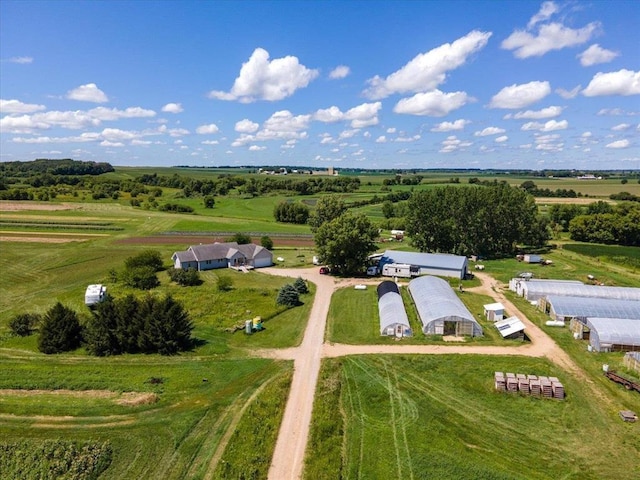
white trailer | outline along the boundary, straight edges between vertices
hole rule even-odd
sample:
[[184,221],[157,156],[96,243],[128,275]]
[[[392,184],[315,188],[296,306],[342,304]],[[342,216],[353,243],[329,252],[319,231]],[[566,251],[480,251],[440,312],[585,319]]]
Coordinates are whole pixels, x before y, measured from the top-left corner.
[[382,276],[409,278],[414,277],[419,275],[419,267],[408,264],[390,263],[384,265],[382,271]]
[[90,306],[101,302],[105,300],[107,293],[107,288],[100,284],[92,284],[87,287],[85,294],[85,305]]

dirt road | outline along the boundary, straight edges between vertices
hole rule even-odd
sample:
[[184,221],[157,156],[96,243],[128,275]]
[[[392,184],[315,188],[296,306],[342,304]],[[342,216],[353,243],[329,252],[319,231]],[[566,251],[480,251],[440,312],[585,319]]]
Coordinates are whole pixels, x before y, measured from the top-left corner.
[[369,281],[355,280],[340,280],[318,273],[318,268],[308,269],[285,269],[273,268],[262,270],[269,274],[292,277],[301,277],[316,284],[316,295],[302,343],[297,348],[260,350],[252,353],[258,356],[277,359],[289,359],[294,361],[294,372],[291,388],[268,476],[269,480],[295,480],[301,478],[304,464],[304,458],[311,420],[314,396],[322,358],[362,354],[472,354],[495,355],[519,355],[535,357],[546,357],[561,367],[586,380],[587,375],[556,343],[534,324],[505,297],[497,281],[488,275],[476,273],[483,285],[472,290],[490,296],[504,305],[506,310],[517,316],[525,323],[527,335],[531,340],[530,344],[517,347],[448,345],[349,345],[324,343],[324,334],[329,306],[332,294],[338,288],[359,283],[379,283],[379,279]]

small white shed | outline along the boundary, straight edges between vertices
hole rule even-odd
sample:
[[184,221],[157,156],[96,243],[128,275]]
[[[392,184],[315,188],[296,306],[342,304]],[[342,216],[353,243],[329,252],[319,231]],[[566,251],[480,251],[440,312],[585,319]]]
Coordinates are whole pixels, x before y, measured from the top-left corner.
[[493,303],[484,305],[484,313],[487,320],[496,322],[502,320],[504,316],[504,306],[500,303]]
[[525,254],[524,257],[524,262],[527,263],[540,263],[542,262],[542,258],[540,255],[534,254]]
[[514,316],[506,319],[500,320],[495,323],[495,326],[501,334],[503,338],[511,338],[522,337],[525,327],[521,320]]

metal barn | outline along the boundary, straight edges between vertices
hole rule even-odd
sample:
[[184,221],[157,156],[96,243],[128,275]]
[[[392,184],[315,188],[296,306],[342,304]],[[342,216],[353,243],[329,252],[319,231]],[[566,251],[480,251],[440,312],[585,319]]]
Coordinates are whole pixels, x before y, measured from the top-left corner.
[[449,254],[425,253],[387,250],[380,259],[379,264],[379,268],[382,272],[385,264],[404,264],[416,267],[419,275],[433,275],[451,277],[464,279],[467,273],[467,257]]
[[399,337],[412,336],[412,332],[402,298],[397,283],[390,281],[383,281],[377,286],[379,315],[380,321],[380,334],[382,335]]
[[423,326],[422,330],[424,334],[430,335],[483,336],[482,328],[446,281],[432,276],[424,276],[412,280],[408,287],[417,309],[419,317]]

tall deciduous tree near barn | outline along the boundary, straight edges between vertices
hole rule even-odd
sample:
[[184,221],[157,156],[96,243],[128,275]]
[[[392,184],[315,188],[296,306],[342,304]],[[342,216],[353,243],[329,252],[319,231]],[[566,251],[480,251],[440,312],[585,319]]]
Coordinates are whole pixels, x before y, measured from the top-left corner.
[[317,203],[315,208],[309,217],[308,222],[314,232],[323,224],[337,218],[346,211],[346,206],[344,202],[340,197],[333,195],[328,195],[320,198]]
[[347,212],[332,220],[324,223],[317,229],[314,237],[317,248],[318,256],[331,266],[333,271],[343,274],[349,274],[361,272],[366,263],[367,257],[377,249],[375,242],[378,233],[377,229],[365,215]]

